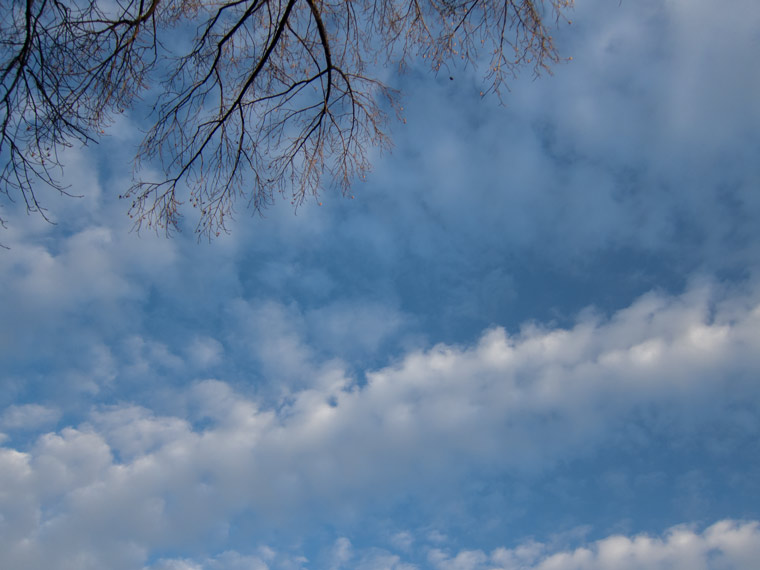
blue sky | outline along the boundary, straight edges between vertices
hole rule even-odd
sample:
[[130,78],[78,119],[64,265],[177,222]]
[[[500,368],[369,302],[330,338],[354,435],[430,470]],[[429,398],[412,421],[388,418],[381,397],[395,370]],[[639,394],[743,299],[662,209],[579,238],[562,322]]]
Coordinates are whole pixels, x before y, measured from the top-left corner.
[[599,570],[645,568],[752,569],[760,558],[760,266],[760,74],[760,12],[752,0],[604,2],[578,2],[570,26],[557,31],[559,49],[573,60],[536,81],[528,74],[513,82],[504,106],[481,96],[477,69],[453,70],[454,81],[415,69],[395,80],[404,91],[407,124],[393,126],[394,151],[374,157],[374,173],[354,188],[354,200],[328,193],[294,211],[284,199],[257,217],[240,208],[230,233],[208,245],[186,230],[170,239],[132,231],[120,193],[130,182],[130,150],[139,139],[138,116],[123,116],[98,147],[67,151],[65,177],[82,199],[45,197],[54,226],[6,202],[0,260],[0,567],[14,569],[260,570],[265,569]]

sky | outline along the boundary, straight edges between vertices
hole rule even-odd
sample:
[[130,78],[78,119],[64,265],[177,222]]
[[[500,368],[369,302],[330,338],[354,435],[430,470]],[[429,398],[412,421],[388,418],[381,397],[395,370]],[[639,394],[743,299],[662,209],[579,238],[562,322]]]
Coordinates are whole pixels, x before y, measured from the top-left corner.
[[652,0],[628,1],[580,0],[555,40],[568,61],[536,80],[529,72],[512,82],[503,104],[480,94],[478,69],[453,69],[454,80],[415,67],[394,80],[405,93],[406,124],[393,125],[393,152],[373,155],[374,172],[353,188],[354,200],[329,192],[294,211],[284,198],[258,216],[239,208],[229,235],[200,244],[192,232],[194,220],[172,238],[133,230],[120,194],[130,183],[130,153],[141,136],[137,114],[123,115],[97,147],[67,150],[65,178],[79,199],[43,194],[53,225],[9,202],[2,205],[0,267],[0,567],[12,570],[340,570],[512,570],[755,569],[760,558],[760,78],[760,13],[754,0]]

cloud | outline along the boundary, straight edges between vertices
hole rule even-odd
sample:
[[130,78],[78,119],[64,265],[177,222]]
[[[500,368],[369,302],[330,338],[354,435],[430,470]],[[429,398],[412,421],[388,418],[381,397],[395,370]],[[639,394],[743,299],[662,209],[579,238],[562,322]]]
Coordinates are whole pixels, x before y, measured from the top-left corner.
[[512,549],[500,548],[494,550],[488,555],[482,551],[461,551],[452,556],[439,549],[430,550],[429,558],[432,567],[438,570],[653,570],[661,569],[748,570],[753,568],[760,553],[760,526],[756,520],[748,522],[725,520],[716,523],[700,532],[689,526],[678,526],[671,528],[660,537],[654,537],[644,534],[632,536],[614,535],[572,550],[556,551],[542,543],[527,543]]
[[452,558],[447,557],[443,551],[436,549],[432,549],[429,554],[428,558],[432,566],[441,570],[474,570],[482,566],[488,561],[488,557],[481,551],[461,551]]
[[391,542],[394,547],[398,550],[402,551],[406,551],[410,550],[414,542],[414,538],[412,534],[408,531],[401,531],[394,534],[391,538]]
[[346,567],[353,555],[351,541],[345,537],[340,537],[335,542],[333,546],[332,557],[332,564],[331,569],[336,570],[339,568]]
[[[69,367],[80,379],[94,367],[76,348],[97,341],[114,354],[123,336],[137,335],[184,356],[196,338],[215,338],[224,348],[227,377],[249,374],[261,364],[253,359],[231,372],[243,352],[226,351],[236,308],[258,320],[270,318],[262,306],[280,306],[281,317],[303,325],[298,335],[313,347],[365,367],[378,365],[378,351],[399,352],[398,336],[408,333],[437,342],[470,342],[489,324],[511,327],[528,318],[566,318],[589,302],[617,310],[654,285],[679,292],[686,276],[698,271],[734,275],[755,270],[760,235],[755,221],[760,213],[754,159],[758,148],[757,76],[751,73],[757,25],[751,1],[739,0],[733,9],[651,1],[632,3],[591,2],[576,6],[573,25],[557,32],[558,43],[574,60],[535,82],[529,75],[514,83],[505,108],[479,97],[473,73],[442,87],[431,75],[406,76],[410,126],[396,130],[397,153],[380,159],[370,183],[357,185],[357,200],[330,199],[324,208],[307,206],[295,216],[286,203],[267,211],[266,218],[249,220],[242,208],[231,234],[210,245],[198,245],[190,234],[169,241],[149,233],[130,234],[124,204],[115,198],[125,186],[124,149],[110,143],[90,156],[80,152],[68,180],[74,192],[93,192],[82,218],[76,218],[83,201],[63,201],[69,225],[51,227],[13,213],[10,231],[0,240],[13,248],[0,257],[0,284],[12,302],[0,307],[0,351],[15,363],[13,376],[26,379],[32,361],[56,370]],[[90,394],[113,376],[104,372],[103,382],[81,383]],[[196,358],[197,375],[210,373]],[[253,330],[263,347],[267,333]],[[708,30],[714,40],[705,42],[702,30]]]
[[[406,234],[437,252],[463,248],[475,241],[484,252],[498,252],[504,261],[525,248],[538,263],[588,262],[590,256],[612,249],[669,256],[679,267],[725,267],[739,262],[758,246],[756,190],[758,179],[753,160],[760,143],[757,136],[760,118],[752,96],[760,90],[757,75],[750,72],[759,23],[751,1],[738,1],[730,12],[710,1],[693,10],[689,3],[652,0],[633,4],[586,2],[575,7],[572,25],[556,31],[561,51],[574,59],[555,68],[554,75],[535,80],[530,76],[514,82],[503,110],[478,95],[478,70],[472,70],[459,89],[430,80],[411,93],[408,107],[414,120],[398,139],[400,150],[380,176],[383,186],[403,185],[406,190],[393,210],[395,218],[424,220],[425,227],[411,226]],[[400,168],[406,175],[399,181],[396,173]]]
[[[672,527],[659,536],[653,536],[643,533],[629,536],[613,535],[566,550],[554,548],[550,544],[529,541],[512,548],[499,547],[487,553],[481,550],[462,550],[452,553],[448,549],[426,546],[420,550],[426,554],[422,562],[413,563],[394,553],[375,547],[364,548],[356,553],[357,561],[352,567],[362,570],[642,570],[752,570],[760,553],[760,523],[753,521],[721,520],[700,531],[693,525],[680,525]],[[295,557],[287,558],[280,554],[271,567],[255,556],[243,556],[235,552],[229,551],[202,564],[180,559],[162,561],[150,567],[150,570],[236,570],[240,568],[264,570],[294,567]]]
[[[472,346],[439,345],[424,351],[413,351],[393,365],[366,373],[366,383],[359,383],[335,364],[312,368],[312,377],[274,404],[260,403],[217,380],[201,381],[178,393],[191,411],[188,418],[158,415],[137,405],[104,406],[81,425],[42,436],[29,451],[3,450],[6,526],[4,553],[14,569],[45,565],[46,555],[72,561],[86,551],[96,566],[118,551],[125,568],[153,549],[184,545],[205,536],[210,544],[224,544],[231,518],[247,513],[269,528],[321,520],[348,521],[358,512],[383,512],[399,492],[444,501],[462,482],[480,473],[533,473],[626,435],[632,423],[640,426],[645,439],[694,438],[718,428],[742,439],[757,433],[758,421],[746,423],[747,414],[756,414],[759,395],[754,381],[760,352],[760,305],[753,291],[728,296],[720,287],[701,285],[678,297],[650,293],[608,319],[585,312],[571,329],[556,329],[530,324],[514,336],[497,327],[488,331]],[[435,564],[477,565],[480,556],[466,554]]]
[[215,339],[207,337],[196,337],[187,348],[187,354],[197,367],[204,369],[212,366],[216,364],[221,360],[223,353],[223,346]]
[[187,558],[163,558],[143,568],[143,570],[268,570],[272,569],[287,570],[299,570],[307,567],[308,560],[302,556],[286,552],[278,552],[267,546],[259,546],[254,554],[244,555],[233,550],[227,550],[217,555],[200,560],[194,560]]
[[27,404],[23,405],[13,405],[8,407],[0,416],[0,426],[4,429],[21,429],[25,430],[34,429],[38,429],[51,426],[59,420],[61,413],[59,410],[49,407],[37,404]]

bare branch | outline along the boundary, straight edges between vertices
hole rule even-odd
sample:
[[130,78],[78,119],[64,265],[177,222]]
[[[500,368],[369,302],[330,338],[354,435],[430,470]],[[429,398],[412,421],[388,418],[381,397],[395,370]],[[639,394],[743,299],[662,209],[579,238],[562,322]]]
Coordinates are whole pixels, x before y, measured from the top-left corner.
[[[484,65],[485,92],[500,94],[510,78],[526,65],[538,75],[560,61],[549,31],[572,6],[572,0],[174,0],[124,0],[115,4],[96,0],[28,0],[0,5],[0,190],[9,199],[20,198],[29,210],[47,216],[37,196],[41,183],[62,192],[60,152],[69,146],[97,141],[115,114],[129,108],[156,81],[163,87],[153,103],[154,121],[137,154],[134,186],[126,192],[136,226],[170,230],[178,227],[183,202],[199,210],[198,235],[213,237],[223,231],[240,197],[256,212],[271,204],[276,194],[286,195],[295,206],[333,185],[347,192],[355,179],[369,172],[368,150],[390,146],[386,131],[389,112],[399,113],[398,94],[378,80],[373,71],[385,63],[405,67],[412,58],[422,58],[435,73],[458,60],[465,65]],[[194,31],[194,39],[184,53],[179,48]],[[158,170],[162,174],[153,180],[144,173]]]

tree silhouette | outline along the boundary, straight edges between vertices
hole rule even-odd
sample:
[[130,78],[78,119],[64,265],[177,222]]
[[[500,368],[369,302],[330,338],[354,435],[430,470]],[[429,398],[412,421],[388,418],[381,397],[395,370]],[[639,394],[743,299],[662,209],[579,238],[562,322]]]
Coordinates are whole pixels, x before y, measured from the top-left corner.
[[[0,6],[0,183],[7,198],[21,197],[29,210],[44,213],[37,192],[40,181],[66,193],[59,180],[62,167],[60,151],[69,145],[96,141],[113,118],[142,99],[152,105],[152,124],[137,153],[134,185],[125,192],[137,225],[169,230],[177,226],[181,202],[189,202],[200,212],[197,231],[210,237],[225,229],[225,222],[238,199],[259,211],[281,192],[298,205],[325,186],[338,185],[345,193],[354,179],[367,173],[369,148],[389,146],[386,130],[389,115],[401,115],[398,94],[380,79],[388,64],[404,68],[412,58],[422,58],[436,72],[456,61],[485,67],[484,91],[500,95],[508,80],[524,65],[539,73],[560,60],[549,31],[573,5],[570,0],[10,0]],[[147,172],[162,172],[156,180]]]

